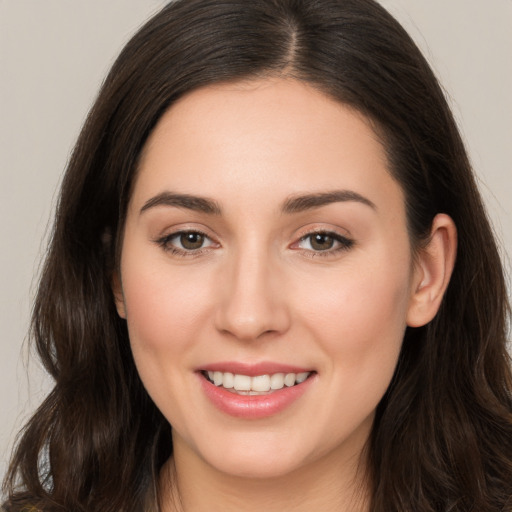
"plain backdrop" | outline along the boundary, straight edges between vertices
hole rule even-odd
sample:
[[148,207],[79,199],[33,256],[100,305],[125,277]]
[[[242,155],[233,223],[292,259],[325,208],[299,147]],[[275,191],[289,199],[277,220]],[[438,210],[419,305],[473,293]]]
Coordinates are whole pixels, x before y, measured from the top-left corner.
[[[0,0],[0,237],[2,244],[0,255],[0,438],[0,477],[4,475],[15,434],[41,401],[51,384],[41,369],[35,356],[28,357],[26,340],[31,304],[37,281],[37,273],[44,251],[59,183],[72,147],[86,114],[109,67],[125,42],[147,17],[165,4],[164,0]],[[512,0],[507,0],[380,0],[398,18],[420,46],[444,85],[465,140],[498,236],[502,241],[504,257],[512,252]],[[506,264],[510,276],[510,262]]]

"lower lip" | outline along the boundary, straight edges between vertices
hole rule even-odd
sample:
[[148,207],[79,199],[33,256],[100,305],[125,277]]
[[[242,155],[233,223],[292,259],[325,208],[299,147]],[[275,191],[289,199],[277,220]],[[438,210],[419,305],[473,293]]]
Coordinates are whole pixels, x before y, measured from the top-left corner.
[[230,416],[247,419],[258,419],[272,416],[284,410],[300,398],[310,386],[314,378],[311,376],[303,382],[299,384],[277,390],[265,395],[240,395],[227,390],[220,386],[216,386],[199,373],[199,376],[204,393],[217,408]]

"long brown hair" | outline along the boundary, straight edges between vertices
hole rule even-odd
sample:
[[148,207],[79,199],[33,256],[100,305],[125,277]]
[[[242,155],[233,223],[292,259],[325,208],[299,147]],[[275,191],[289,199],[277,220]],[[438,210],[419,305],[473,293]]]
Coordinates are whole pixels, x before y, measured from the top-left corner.
[[116,314],[110,280],[117,261],[127,204],[142,147],[161,116],[178,98],[195,89],[213,83],[266,76],[287,76],[306,82],[370,118],[387,151],[390,171],[405,191],[409,233],[414,247],[426,240],[433,217],[441,211],[451,216],[457,225],[459,249],[454,274],[437,317],[425,327],[407,329],[395,376],[378,409],[368,449],[373,512],[485,511],[512,510],[512,380],[506,338],[509,309],[501,262],[460,135],[436,78],[410,37],[382,7],[370,0],[175,0],[151,19],[125,47],[108,76],[82,130],[64,178],[52,236],[34,308],[31,334],[43,363],[55,381],[54,388],[22,432],[5,481],[6,509],[13,512],[31,506],[47,511],[121,512],[144,510],[155,499],[158,470],[172,453],[171,428],[147,395],[133,364],[125,322]]

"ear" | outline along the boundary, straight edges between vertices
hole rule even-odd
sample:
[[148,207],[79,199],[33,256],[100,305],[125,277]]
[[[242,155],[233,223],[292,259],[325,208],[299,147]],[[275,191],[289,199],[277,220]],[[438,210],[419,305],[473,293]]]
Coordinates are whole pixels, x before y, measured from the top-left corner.
[[447,214],[437,214],[433,221],[429,240],[427,246],[420,249],[415,266],[412,293],[407,316],[407,325],[411,327],[420,327],[431,321],[436,315],[449,282],[454,267],[457,247],[457,231],[453,220]]
[[126,310],[124,298],[120,276],[118,270],[115,270],[112,277],[112,290],[118,314],[121,318],[126,319]]

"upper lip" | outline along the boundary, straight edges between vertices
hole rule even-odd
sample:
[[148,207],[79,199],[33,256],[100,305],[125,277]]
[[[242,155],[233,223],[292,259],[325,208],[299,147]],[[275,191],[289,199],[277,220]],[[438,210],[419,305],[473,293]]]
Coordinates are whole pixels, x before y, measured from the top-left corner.
[[300,373],[314,371],[310,368],[307,368],[275,362],[265,361],[254,363],[247,363],[232,361],[224,361],[207,364],[198,368],[197,371],[212,371],[229,372],[235,374],[250,376],[266,375],[270,375],[278,373]]

